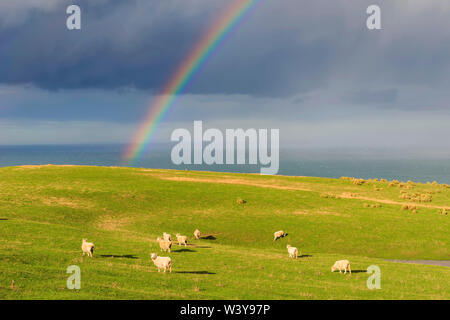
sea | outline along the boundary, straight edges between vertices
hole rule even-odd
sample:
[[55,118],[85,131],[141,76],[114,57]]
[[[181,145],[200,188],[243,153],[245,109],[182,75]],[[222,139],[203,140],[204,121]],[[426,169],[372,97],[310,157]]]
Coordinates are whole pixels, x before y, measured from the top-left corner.
[[[295,176],[307,176],[337,178],[344,176],[362,178],[375,178],[393,180],[422,182],[435,181],[442,183],[450,184],[450,152],[437,150],[412,150],[359,148],[305,149],[293,147],[280,150],[279,157],[279,175]],[[127,145],[119,144],[92,144],[90,145],[32,145],[0,146],[0,167],[28,165],[60,164],[106,166],[128,166],[142,168],[153,168],[228,172],[259,173],[261,165],[174,165],[171,160],[171,145],[154,145],[141,156],[130,163],[125,163],[122,157]]]

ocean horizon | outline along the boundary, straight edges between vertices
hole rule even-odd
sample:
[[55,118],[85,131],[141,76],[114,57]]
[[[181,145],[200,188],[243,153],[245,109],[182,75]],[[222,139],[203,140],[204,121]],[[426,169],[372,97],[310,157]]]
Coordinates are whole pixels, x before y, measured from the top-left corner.
[[[355,148],[351,149],[299,149],[292,148],[280,150],[280,160],[279,175],[294,176],[306,176],[336,178],[347,176],[366,179],[373,178],[405,181],[410,180],[423,183],[435,181],[439,183],[450,183],[450,154],[435,151],[409,152],[404,150]],[[62,165],[122,166],[142,168],[151,168],[246,173],[260,173],[260,165],[176,165],[171,162],[170,153],[172,145],[156,145],[145,155],[130,164],[125,164],[121,158],[126,144],[84,144],[82,145],[6,145],[0,146],[0,167],[28,165],[43,165],[47,164]]]

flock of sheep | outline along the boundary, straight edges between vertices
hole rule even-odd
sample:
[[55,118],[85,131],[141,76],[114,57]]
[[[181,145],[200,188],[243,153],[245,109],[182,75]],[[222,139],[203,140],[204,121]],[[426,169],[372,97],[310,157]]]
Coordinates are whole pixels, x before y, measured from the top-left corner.
[[[151,253],[151,258],[154,264],[158,269],[158,273],[162,268],[165,273],[167,269],[171,274],[172,268],[172,261],[170,257],[160,257],[155,253]],[[156,239],[159,244],[161,251],[171,253],[172,240],[170,234],[163,232],[163,238],[159,237]],[[178,245],[182,245],[187,246],[187,236],[183,236],[178,233],[176,235]],[[200,232],[197,228],[194,232],[195,239],[200,239]]]
[[[331,272],[333,272],[337,270],[339,270],[340,274],[343,270],[345,275],[347,271],[349,271],[351,275],[351,271],[350,262],[347,260],[339,260],[335,262],[335,263],[331,268]],[[287,244],[287,250],[290,258],[298,259],[299,252],[297,248]],[[288,234],[281,230],[274,233],[274,237],[273,241],[286,236]]]
[[[163,257],[159,256],[155,253],[151,253],[151,258],[154,264],[157,268],[159,273],[161,269],[165,272],[168,270],[172,273],[172,261],[170,257]],[[160,247],[161,251],[171,253],[172,239],[170,234],[163,232],[163,238],[159,237],[156,239]],[[338,269],[341,274],[343,270],[345,275],[348,270],[351,274],[350,262],[347,260],[338,260],[331,268],[331,273]],[[88,257],[93,257],[93,254],[95,246],[94,244],[86,241],[86,239],[82,239],[82,247],[83,257],[86,253]],[[290,258],[297,259],[299,254],[298,249],[288,244],[286,247]],[[187,236],[183,236],[177,233],[176,238],[179,245],[187,246]],[[288,234],[281,230],[274,233],[274,241],[287,235]],[[194,232],[194,238],[198,240],[201,234],[197,228]]]

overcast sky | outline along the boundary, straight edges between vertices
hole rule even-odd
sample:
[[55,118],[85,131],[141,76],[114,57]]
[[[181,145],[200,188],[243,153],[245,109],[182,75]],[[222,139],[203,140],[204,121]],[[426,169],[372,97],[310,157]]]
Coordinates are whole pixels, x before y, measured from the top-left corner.
[[[450,122],[450,1],[446,0],[370,0],[314,0],[261,0],[211,57],[163,122],[155,138],[156,142],[170,142],[170,131],[178,127],[192,128],[193,120],[204,120],[204,127],[233,128],[280,128],[281,147],[425,147],[450,148]],[[0,0],[0,144],[21,144],[125,142],[129,141],[152,101],[199,38],[223,11],[228,0],[24,0],[6,1]],[[82,31],[69,31],[66,27],[66,7],[77,3],[82,9]],[[366,25],[366,9],[371,3],[381,6],[382,30],[367,30]]]

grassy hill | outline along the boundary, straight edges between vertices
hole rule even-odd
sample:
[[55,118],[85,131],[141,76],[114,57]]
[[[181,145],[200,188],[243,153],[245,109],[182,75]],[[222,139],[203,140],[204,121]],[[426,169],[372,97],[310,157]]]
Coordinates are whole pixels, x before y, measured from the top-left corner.
[[[385,259],[450,259],[450,214],[441,213],[443,208],[450,208],[450,189],[445,185],[316,178],[144,169],[65,166],[27,166],[0,168],[0,299],[450,299],[450,267],[394,263]],[[158,273],[150,258],[150,252],[161,253],[155,239],[164,232],[189,236],[189,247],[172,246],[173,274]],[[66,285],[66,267],[76,264],[81,268],[81,290],[67,290]],[[369,290],[365,284],[369,275],[364,272],[370,264],[381,267],[381,290]],[[349,259],[355,272],[350,276],[331,272],[330,267],[339,259]],[[94,258],[81,257],[81,238],[96,243]],[[302,257],[296,261],[288,258],[286,243],[300,248]],[[273,243],[273,231],[284,230],[288,236]],[[200,240],[193,240],[193,232],[197,227],[205,237]],[[239,198],[247,200],[246,204],[237,204]]]

